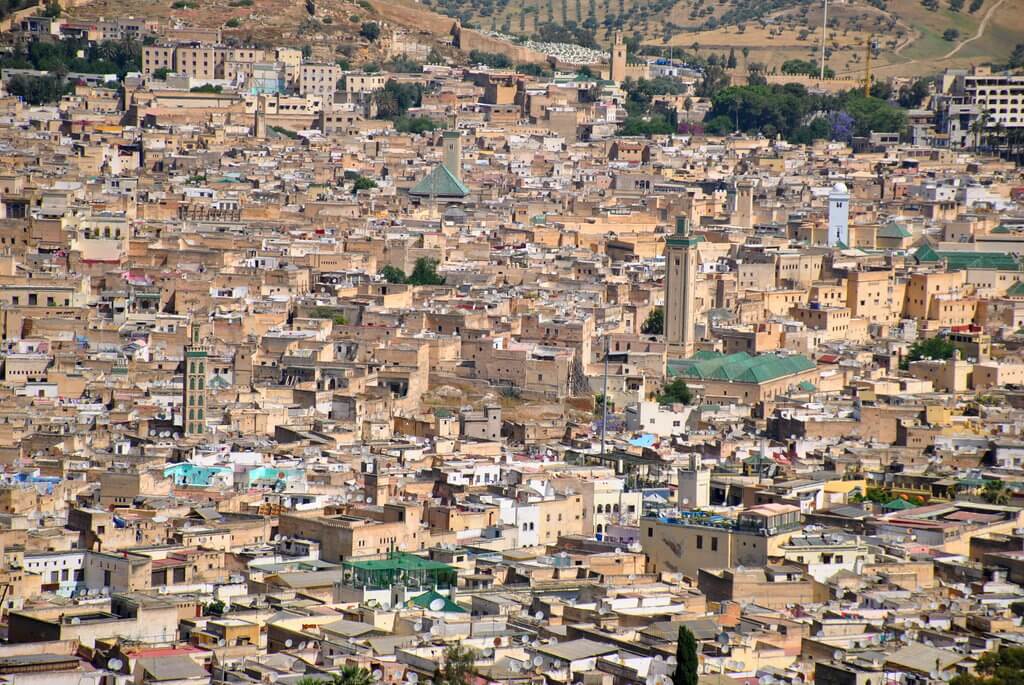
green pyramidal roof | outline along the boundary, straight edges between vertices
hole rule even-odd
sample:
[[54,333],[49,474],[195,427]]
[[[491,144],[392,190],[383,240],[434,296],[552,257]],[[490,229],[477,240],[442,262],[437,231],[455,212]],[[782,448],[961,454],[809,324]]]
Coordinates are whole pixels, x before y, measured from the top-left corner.
[[1007,290],[1007,295],[1013,297],[1020,297],[1024,296],[1024,282],[1018,281],[1012,286]]
[[461,198],[470,195],[468,187],[464,184],[442,163],[435,168],[415,185],[409,195],[425,197],[452,197]]
[[701,351],[689,359],[668,361],[668,371],[670,376],[680,376],[688,379],[745,383],[763,383],[816,368],[815,362],[800,355],[787,355],[765,354],[754,356],[741,352],[729,355],[707,351]]
[[889,238],[903,238],[910,237],[911,233],[902,225],[896,222],[889,222],[878,230],[878,237]]

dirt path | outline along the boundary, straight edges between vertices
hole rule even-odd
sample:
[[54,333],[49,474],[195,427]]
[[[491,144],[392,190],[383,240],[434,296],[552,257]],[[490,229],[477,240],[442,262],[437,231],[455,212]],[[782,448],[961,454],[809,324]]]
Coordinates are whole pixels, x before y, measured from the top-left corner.
[[938,61],[949,59],[955,55],[966,45],[983,37],[985,31],[992,17],[996,11],[1006,0],[998,0],[995,4],[991,6],[982,19],[977,31],[973,37],[968,38],[957,45],[947,53],[938,59]]

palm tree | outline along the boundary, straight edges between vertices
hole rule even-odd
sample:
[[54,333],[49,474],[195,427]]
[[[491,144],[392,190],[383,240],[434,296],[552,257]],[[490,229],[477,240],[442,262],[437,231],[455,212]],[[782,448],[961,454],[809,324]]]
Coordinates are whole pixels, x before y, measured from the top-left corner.
[[361,667],[348,665],[342,668],[340,672],[331,674],[331,685],[372,685],[373,681],[371,673],[366,669]]
[[1012,493],[1003,481],[997,480],[990,480],[985,483],[981,494],[987,503],[995,505],[1004,505],[1008,504]]

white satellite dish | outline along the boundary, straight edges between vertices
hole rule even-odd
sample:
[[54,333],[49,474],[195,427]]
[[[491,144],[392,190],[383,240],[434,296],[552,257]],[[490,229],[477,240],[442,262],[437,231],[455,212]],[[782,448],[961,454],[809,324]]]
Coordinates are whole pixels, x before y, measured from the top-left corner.
[[443,610],[445,606],[445,601],[440,598],[434,598],[429,604],[429,609],[432,611],[438,612]]
[[534,657],[532,661],[533,665],[539,668],[543,665],[544,661],[543,657],[542,657],[538,655]]
[[543,620],[544,616],[543,612],[538,610],[539,611],[535,612],[534,617],[537,621]]
[[118,671],[122,669],[124,665],[123,661],[120,659],[115,657],[108,660],[107,665],[108,669],[114,671]]
[[381,680],[383,678],[383,674],[382,670],[378,669],[375,669],[372,674],[374,680],[377,681]]
[[410,671],[407,675],[407,680],[410,682],[414,683],[418,681],[418,675],[419,674],[414,671]]
[[423,623],[421,620],[417,620],[413,623],[413,627],[414,631],[418,632],[422,630],[423,628]]
[[226,640],[222,638],[217,641],[218,646],[222,647],[226,645]]
[[286,639],[284,644],[286,648],[291,648],[294,644],[292,639],[288,638],[290,639]]

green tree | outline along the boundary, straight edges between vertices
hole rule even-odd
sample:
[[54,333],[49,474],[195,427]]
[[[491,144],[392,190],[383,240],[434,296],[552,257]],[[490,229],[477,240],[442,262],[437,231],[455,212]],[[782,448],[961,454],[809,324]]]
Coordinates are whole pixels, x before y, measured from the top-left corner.
[[436,272],[437,260],[425,257],[419,257],[415,263],[413,271],[408,277],[407,282],[412,285],[444,285],[445,279]]
[[447,647],[444,652],[443,663],[437,670],[434,679],[435,685],[468,685],[472,674],[477,653],[473,648],[463,646],[462,644],[457,643]]
[[30,76],[18,74],[9,79],[6,87],[9,94],[23,98],[29,105],[40,105],[59,101],[66,90],[61,78],[54,76]]
[[676,657],[676,667],[672,677],[673,685],[698,685],[698,649],[697,642],[692,632],[685,626],[680,626],[678,631]]
[[362,190],[368,190],[377,187],[377,183],[373,179],[360,175],[355,178],[353,185],[353,193],[356,193]]
[[440,125],[428,117],[415,117],[401,116],[394,120],[395,131],[406,133],[420,134],[431,131],[436,130]]
[[951,680],[951,685],[1020,685],[1024,680],[1024,647],[1003,647],[996,651],[991,651],[984,654],[979,659],[974,673],[959,675]]
[[60,4],[57,0],[48,0],[44,8],[43,16],[51,18],[59,18],[62,13],[62,8]]
[[423,86],[417,83],[402,83],[392,80],[388,80],[384,88],[374,94],[378,119],[396,119],[405,115],[406,111],[412,107],[419,107],[422,102]]
[[219,600],[215,600],[205,605],[204,610],[204,615],[211,616],[220,616],[224,613],[226,606],[224,602]]
[[330,685],[372,685],[373,681],[371,673],[366,669],[361,667],[348,665],[342,668],[340,672],[331,674]]
[[161,67],[153,71],[152,76],[155,80],[166,80],[167,76],[171,73],[169,69],[165,67]]
[[693,398],[692,392],[688,387],[684,380],[680,378],[675,378],[664,386],[661,393],[657,397],[657,401],[661,404],[674,404],[679,403],[688,405],[692,402]]
[[955,28],[948,28],[943,33],[943,39],[951,42],[956,40],[959,38],[960,34],[959,30]]
[[983,488],[981,494],[987,503],[995,505],[1005,505],[1009,504],[1012,492],[1002,480],[987,480]]
[[907,369],[910,362],[926,359],[941,360],[951,359],[954,356],[955,348],[952,342],[942,337],[938,336],[915,342],[910,348],[907,355],[901,364],[901,368]]
[[649,314],[641,327],[641,333],[649,335],[662,335],[664,327],[664,310],[660,307],[655,307]]
[[406,275],[402,269],[389,265],[385,265],[378,273],[386,282],[397,284],[402,284],[406,282]]
[[363,23],[360,29],[359,35],[371,42],[376,41],[380,34],[380,27],[378,23],[373,21],[368,21]]

